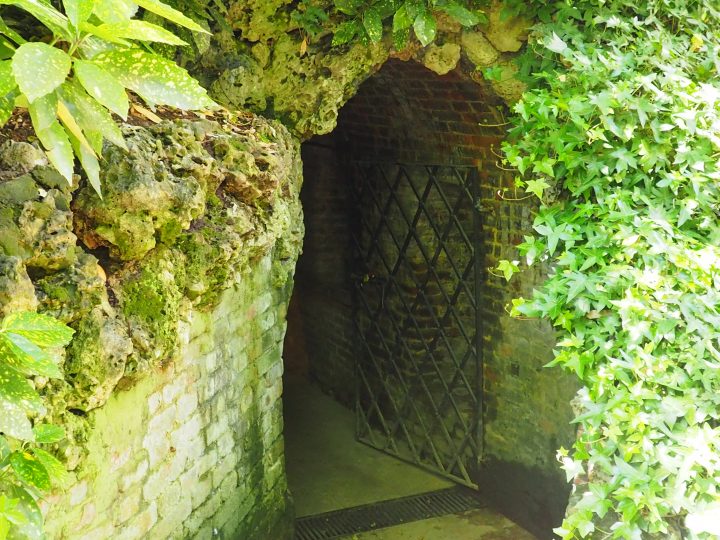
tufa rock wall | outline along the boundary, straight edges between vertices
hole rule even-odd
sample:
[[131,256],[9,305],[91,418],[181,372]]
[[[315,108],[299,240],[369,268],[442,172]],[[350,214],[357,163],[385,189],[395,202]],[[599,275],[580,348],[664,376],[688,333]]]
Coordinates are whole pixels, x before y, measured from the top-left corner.
[[[302,138],[331,132],[335,125],[339,110],[356,92],[360,84],[378,70],[388,58],[413,59],[439,74],[444,74],[459,66],[471,77],[478,81],[483,79],[482,70],[494,66],[500,68],[500,79],[487,82],[499,96],[510,103],[518,98],[524,87],[514,76],[516,68],[512,60],[527,38],[529,22],[521,19],[503,17],[501,3],[495,2],[486,8],[488,22],[471,29],[465,29],[438,13],[438,34],[435,42],[424,49],[418,41],[411,41],[403,51],[393,49],[390,36],[375,44],[356,43],[338,47],[331,47],[332,31],[341,21],[331,19],[323,31],[311,38],[298,25],[292,14],[298,7],[292,0],[250,0],[230,4],[220,24],[208,17],[214,35],[208,40],[196,41],[194,53],[183,52],[186,65],[204,84],[216,100],[232,109],[246,109],[281,121]],[[331,2],[324,1],[317,4],[330,11]]]
[[[256,117],[219,114],[206,118],[166,120],[156,125],[124,125],[129,153],[107,144],[104,155],[102,199],[87,186],[70,186],[47,165],[43,154],[29,142],[4,141],[0,151],[0,314],[30,308],[54,315],[77,331],[61,363],[64,380],[34,379],[48,403],[48,418],[67,427],[68,437],[53,449],[72,473],[75,483],[61,503],[49,511],[48,526],[52,538],[76,538],[91,528],[98,537],[166,538],[165,531],[191,536],[209,528],[260,538],[287,515],[282,457],[280,402],[281,342],[284,331],[285,306],[303,231],[299,198],[301,168],[297,144],[283,126]],[[188,498],[185,492],[189,484],[200,491]],[[110,512],[109,503],[124,501]],[[201,454],[203,466],[192,466]],[[238,497],[246,509],[239,513]]]

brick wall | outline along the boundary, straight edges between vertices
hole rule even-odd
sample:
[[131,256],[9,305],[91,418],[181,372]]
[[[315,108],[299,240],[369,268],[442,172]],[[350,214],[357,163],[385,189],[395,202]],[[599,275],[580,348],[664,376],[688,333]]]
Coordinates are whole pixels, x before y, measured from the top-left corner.
[[[300,303],[311,374],[324,388],[348,404],[352,400],[354,355],[362,348],[354,332],[352,301],[356,278],[365,271],[353,259],[350,234],[357,211],[350,198],[351,158],[477,166],[480,174],[480,202],[484,223],[482,241],[486,267],[493,267],[500,258],[518,258],[514,246],[530,233],[535,206],[531,200],[513,194],[512,176],[496,167],[498,148],[504,132],[502,110],[484,87],[457,70],[440,77],[413,62],[390,61],[373,77],[368,80],[340,112],[337,129],[331,135],[309,141],[304,150],[305,184],[303,196],[307,218],[304,254],[299,264],[297,293],[294,301]],[[513,320],[504,311],[511,298],[528,293],[543,280],[543,271],[535,269],[515,278],[510,283],[489,274],[484,282],[480,302],[484,324],[484,401],[483,420],[485,428],[483,463],[476,477],[482,489],[510,514],[543,536],[562,517],[569,489],[554,459],[558,446],[571,444],[574,437],[569,403],[576,389],[572,380],[557,371],[542,368],[552,357],[553,333],[545,322]],[[510,188],[504,197],[497,194],[504,188]]]
[[127,390],[114,393],[105,406],[90,413],[94,426],[87,443],[89,458],[79,473],[73,473],[69,488],[47,500],[47,536],[56,540],[125,540],[204,539],[215,538],[257,540],[290,538],[292,510],[288,503],[284,466],[281,395],[283,367],[281,357],[289,286],[278,287],[273,283],[272,260],[269,254],[240,276],[239,281],[224,292],[219,304],[210,314],[188,308],[179,328],[183,347],[177,361]]

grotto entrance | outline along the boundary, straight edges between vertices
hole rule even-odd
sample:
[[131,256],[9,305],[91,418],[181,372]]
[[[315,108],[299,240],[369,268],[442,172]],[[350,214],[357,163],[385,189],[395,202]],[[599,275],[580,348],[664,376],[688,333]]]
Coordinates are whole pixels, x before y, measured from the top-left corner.
[[[496,458],[483,452],[487,418],[535,414],[533,399],[509,412],[496,413],[498,395],[485,395],[497,377],[508,375],[508,398],[520,396],[515,379],[535,377],[504,349],[501,366],[494,365],[504,305],[517,290],[499,292],[488,285],[484,270],[504,255],[499,242],[512,248],[508,230],[518,231],[529,213],[525,205],[505,205],[495,197],[499,186],[513,182],[496,166],[495,152],[504,135],[501,107],[482,86],[455,71],[440,77],[416,63],[389,60],[341,110],[336,131],[303,144],[304,184],[302,195],[306,229],[304,251],[298,263],[285,347],[286,392],[284,401],[288,479],[301,515],[448,487],[448,479],[495,495],[504,511],[539,533],[547,532],[564,508],[566,492],[551,510],[543,482],[528,490],[525,484],[535,482],[520,469],[496,468],[490,473],[480,465]],[[557,439],[549,438],[541,456],[528,444],[528,472],[544,459],[553,464]],[[434,472],[430,474],[395,459],[388,465],[365,444]],[[312,492],[324,493],[327,505],[311,506]],[[486,205],[494,205],[493,222],[483,229]],[[525,444],[517,438],[494,446]],[[491,364],[482,369],[482,358],[489,353]],[[521,360],[540,365],[549,358]],[[323,477],[343,476],[339,483]],[[345,498],[345,486],[355,493]],[[343,432],[343,442],[333,436]]]

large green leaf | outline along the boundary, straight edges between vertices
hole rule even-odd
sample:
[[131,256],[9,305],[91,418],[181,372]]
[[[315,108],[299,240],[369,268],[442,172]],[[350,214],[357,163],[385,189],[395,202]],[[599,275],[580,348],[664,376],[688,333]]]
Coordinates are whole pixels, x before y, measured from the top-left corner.
[[436,21],[432,13],[426,10],[418,14],[414,21],[413,27],[416,35],[423,46],[427,46],[429,44],[435,39],[436,31]]
[[356,14],[363,4],[363,0],[334,0],[334,5],[337,10],[346,15],[350,15],[351,16]]
[[49,128],[57,121],[57,94],[53,92],[42,97],[29,104],[28,110],[30,114],[32,123],[36,133],[40,132]]
[[443,11],[463,26],[470,27],[485,21],[483,17],[461,5],[456,2],[450,2],[437,8]]
[[93,12],[96,17],[106,23],[116,23],[129,20],[137,13],[138,7],[135,3],[130,0],[96,0]]
[[21,335],[10,333],[0,333],[0,355],[4,357],[4,361],[19,371],[27,374],[58,378],[62,377],[61,373],[57,365],[53,361],[48,353],[44,351],[25,337]]
[[351,20],[349,21],[345,21],[336,28],[333,36],[332,45],[337,46],[345,44],[351,41],[363,28],[357,20]]
[[58,460],[55,456],[39,448],[33,448],[32,452],[34,456],[46,470],[52,483],[61,486],[66,484],[68,476],[67,471],[63,463]]
[[45,409],[42,401],[40,397],[33,387],[28,382],[26,377],[5,363],[0,363],[0,397],[6,401],[14,403],[27,412],[44,413]]
[[132,19],[132,20],[109,24],[103,24],[95,28],[94,32],[101,37],[104,35],[114,36],[121,39],[167,43],[173,45],[187,45],[187,43],[171,32],[159,26],[144,21]]
[[7,436],[24,441],[32,441],[34,436],[30,422],[24,409],[17,404],[6,400],[0,396],[0,431]]
[[102,193],[100,179],[100,165],[95,152],[89,150],[86,144],[83,144],[76,136],[69,132],[68,135],[73,149],[81,164],[89,182],[102,200]]
[[26,523],[27,519],[23,512],[19,508],[20,500],[18,499],[7,497],[4,493],[0,493],[0,517],[4,518],[14,525],[20,525]]
[[62,347],[67,346],[70,342],[74,333],[74,330],[53,317],[48,315],[32,312],[24,311],[26,312],[16,312],[9,315],[2,321],[1,330],[21,335],[26,337],[40,347]]
[[3,465],[4,460],[10,455],[12,450],[7,440],[4,436],[0,435],[0,469]]
[[79,84],[65,83],[58,91],[60,98],[81,127],[90,141],[93,132],[99,133],[113,143],[122,148],[127,149],[120,129],[108,111],[95,100],[90,97]]
[[10,60],[6,60],[4,61],[0,61],[0,96],[5,96],[17,86],[12,73],[12,66]]
[[10,465],[20,479],[27,484],[43,491],[49,490],[51,486],[48,472],[40,461],[30,454],[22,451],[16,451],[11,454],[10,459]]
[[42,513],[34,497],[23,486],[13,485],[8,488],[9,495],[20,501],[18,508],[24,514],[27,519],[26,523],[17,525],[14,532],[18,535],[13,536],[13,540],[46,540],[46,536],[43,533],[43,518]]
[[64,439],[66,436],[65,430],[63,427],[51,424],[41,424],[33,427],[33,431],[35,435],[35,442],[44,444],[57,442]]
[[164,3],[158,0],[134,0],[136,4],[146,10],[156,14],[174,23],[194,31],[205,33],[209,34],[209,32],[194,21],[183,14],[179,11]]
[[207,92],[183,69],[173,62],[157,55],[134,49],[132,50],[110,51],[100,54],[93,58],[92,62],[107,71],[126,87],[134,91],[149,103],[168,105],[188,110],[208,108],[216,104],[207,96]]
[[368,8],[363,15],[363,25],[369,37],[372,42],[377,42],[382,39],[383,29],[382,19],[378,11],[372,8]]
[[20,45],[26,42],[24,38],[14,30],[7,25],[4,20],[0,16],[0,33],[6,36],[12,40],[16,45]]
[[5,124],[11,117],[15,107],[15,103],[14,105],[16,95],[11,93],[7,96],[1,97],[0,100],[0,127],[4,126]]
[[63,5],[67,16],[72,25],[77,29],[80,27],[80,24],[88,19],[92,13],[94,8],[94,0],[63,0]]
[[393,17],[393,32],[398,32],[410,28],[413,24],[413,20],[408,14],[406,5],[404,3],[395,13]]
[[69,28],[67,17],[53,7],[50,3],[43,0],[0,0],[0,5],[15,5],[31,14],[51,30],[55,34],[67,40],[71,40],[73,36]]
[[62,50],[40,42],[22,44],[16,51],[12,60],[12,72],[20,89],[31,103],[37,99],[50,93],[63,83],[70,71],[72,62],[70,56]]
[[36,131],[36,134],[46,150],[48,158],[52,164],[71,185],[74,168],[74,154],[67,134],[59,122],[55,121],[51,126],[44,130]]

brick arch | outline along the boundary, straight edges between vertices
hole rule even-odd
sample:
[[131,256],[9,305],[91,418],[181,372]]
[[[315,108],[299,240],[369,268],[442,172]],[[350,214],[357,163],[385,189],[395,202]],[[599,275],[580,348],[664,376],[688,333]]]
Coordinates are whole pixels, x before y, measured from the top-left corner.
[[491,147],[498,147],[504,136],[505,103],[482,80],[473,80],[458,67],[440,76],[417,62],[389,59],[378,72],[363,83],[356,94],[340,109],[336,132],[345,148],[351,155],[415,163],[426,161],[459,165],[475,165],[492,157]]
[[[507,106],[495,91],[462,62],[453,69],[439,76],[419,62],[396,59],[387,60],[375,73],[364,81],[340,110],[336,128],[331,134],[310,139],[304,147],[305,183],[302,194],[307,230],[304,253],[298,265],[295,301],[297,318],[290,317],[289,334],[304,327],[303,343],[311,374],[329,394],[352,406],[353,356],[361,349],[352,319],[353,274],[359,272],[350,249],[351,220],[355,211],[348,189],[349,160],[354,158],[411,163],[431,163],[478,167],[481,183],[478,203],[483,209],[484,228],[482,239],[486,267],[494,267],[498,260],[517,258],[516,245],[531,231],[535,205],[532,199],[514,192],[513,175],[497,166],[499,150],[506,128]],[[517,321],[508,316],[505,308],[512,298],[528,294],[545,278],[543,269],[534,268],[508,282],[489,274],[483,285],[481,309],[486,322],[484,342],[485,450],[477,483],[505,513],[541,537],[548,537],[553,526],[558,526],[567,503],[569,488],[554,458],[558,446],[570,446],[574,439],[570,402],[577,388],[574,379],[541,367],[552,358],[553,331],[545,321]],[[507,187],[506,198],[497,194]]]

